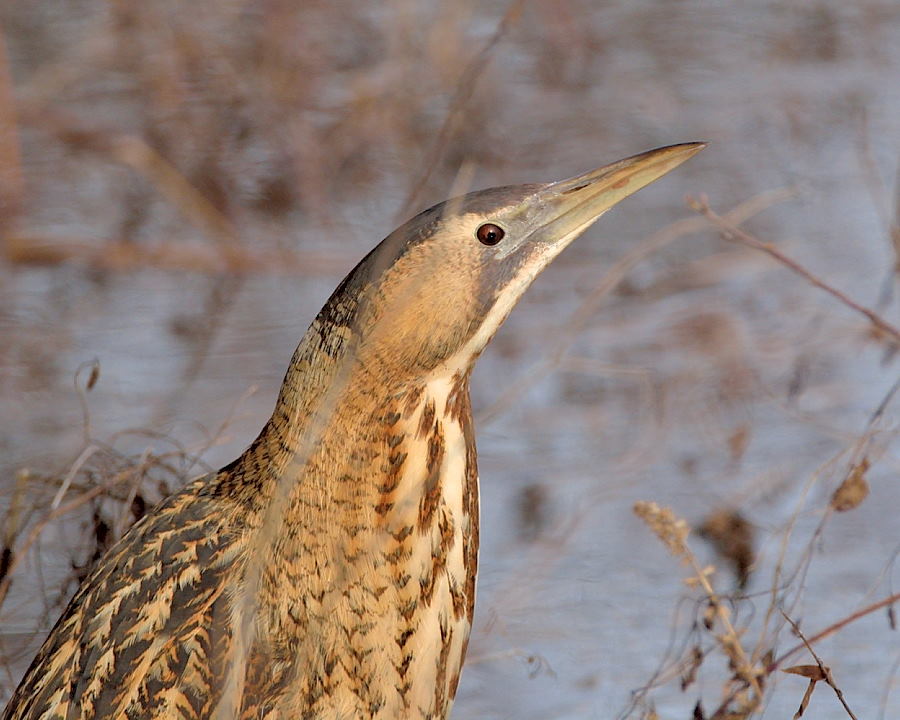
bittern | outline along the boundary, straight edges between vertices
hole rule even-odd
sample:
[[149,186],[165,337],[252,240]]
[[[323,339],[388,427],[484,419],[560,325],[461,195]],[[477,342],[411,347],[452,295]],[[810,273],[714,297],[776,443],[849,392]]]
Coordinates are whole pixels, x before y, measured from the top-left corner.
[[656,149],[557,183],[494,188],[471,193],[427,209],[388,236],[339,285],[301,340],[286,375],[272,416],[248,450],[220,471],[193,480],[133,526],[88,575],[40,650],[2,716],[8,720],[44,718],[446,718],[453,702],[472,624],[479,534],[476,452],[469,394],[469,375],[477,358],[534,278],[568,245],[614,204],[678,166],[705,146],[695,142]]

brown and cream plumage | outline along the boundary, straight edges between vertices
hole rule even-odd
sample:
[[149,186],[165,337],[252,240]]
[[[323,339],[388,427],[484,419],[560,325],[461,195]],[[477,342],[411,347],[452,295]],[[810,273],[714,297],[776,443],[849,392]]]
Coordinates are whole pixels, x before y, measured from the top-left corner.
[[245,454],[218,472],[193,480],[135,525],[89,574],[39,652],[2,716],[7,720],[50,718],[341,718],[446,718],[455,694],[472,621],[478,552],[478,477],[467,379],[476,359],[532,280],[558,253],[615,203],[679,165],[704,146],[696,143],[654,150],[559,183],[500,188],[471,193],[427,210],[391,234],[348,275],[314,321],[294,354],[271,419]]

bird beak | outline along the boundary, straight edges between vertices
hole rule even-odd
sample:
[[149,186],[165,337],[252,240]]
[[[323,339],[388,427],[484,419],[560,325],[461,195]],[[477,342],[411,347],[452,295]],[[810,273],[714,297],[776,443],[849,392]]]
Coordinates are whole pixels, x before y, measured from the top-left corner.
[[537,209],[530,222],[533,230],[528,239],[529,244],[546,243],[547,263],[608,210],[625,198],[674,169],[704,148],[707,143],[695,142],[664,147],[642,153],[572,178],[546,185],[528,199],[527,204]]

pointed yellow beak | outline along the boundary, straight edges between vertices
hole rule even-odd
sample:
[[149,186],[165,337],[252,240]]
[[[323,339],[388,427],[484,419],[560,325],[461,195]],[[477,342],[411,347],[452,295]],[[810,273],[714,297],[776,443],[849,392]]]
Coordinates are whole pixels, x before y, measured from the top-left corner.
[[528,205],[539,208],[531,219],[533,230],[529,238],[530,243],[546,242],[553,248],[547,248],[553,257],[608,210],[625,198],[671,171],[707,146],[704,142],[694,142],[654,149],[568,179],[546,185],[528,200]]

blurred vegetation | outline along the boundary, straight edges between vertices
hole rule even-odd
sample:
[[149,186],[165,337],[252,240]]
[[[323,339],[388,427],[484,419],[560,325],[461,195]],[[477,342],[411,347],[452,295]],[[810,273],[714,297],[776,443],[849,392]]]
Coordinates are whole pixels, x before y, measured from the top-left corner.
[[[734,3],[537,1],[415,3],[172,1],[35,0],[0,4],[0,251],[0,698],[5,698],[89,564],[159,498],[194,474],[233,457],[262,423],[296,339],[341,275],[399,221],[458,189],[561,178],[650,147],[705,138],[712,146],[671,178],[641,193],[607,218],[539,282],[487,352],[476,374],[485,521],[478,617],[457,706],[458,717],[780,717],[808,701],[810,717],[849,717],[837,699],[775,672],[796,661],[810,687],[834,681],[860,717],[896,716],[898,645],[891,632],[898,508],[895,391],[900,125],[900,7],[892,0]],[[637,499],[645,521],[688,572],[687,583],[629,510]],[[737,237],[738,225],[759,243],[774,245],[807,276]],[[835,675],[824,671],[791,627],[795,620]],[[709,544],[684,534],[693,524]]]

